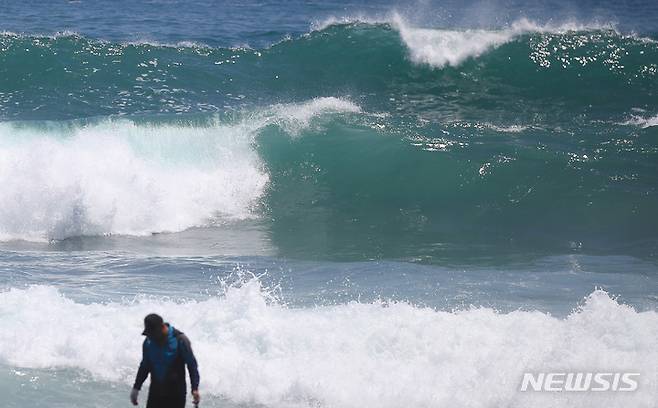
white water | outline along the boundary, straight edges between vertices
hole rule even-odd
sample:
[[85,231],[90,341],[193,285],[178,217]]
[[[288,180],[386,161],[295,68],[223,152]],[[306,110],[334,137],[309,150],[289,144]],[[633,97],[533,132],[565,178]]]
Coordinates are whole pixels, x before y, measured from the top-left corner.
[[400,37],[407,47],[412,61],[419,64],[426,64],[434,67],[457,66],[467,59],[478,57],[483,54],[511,41],[522,35],[530,33],[564,33],[570,31],[579,31],[606,28],[610,30],[611,26],[591,25],[583,25],[575,23],[568,23],[557,25],[540,25],[526,19],[521,19],[515,22],[508,27],[500,30],[489,30],[477,29],[455,30],[419,28],[414,27],[398,15],[394,14],[391,19],[391,25],[399,32]]
[[630,119],[622,124],[636,126],[640,127],[644,129],[656,126],[658,126],[658,115],[651,117],[643,117],[635,115],[632,115]]
[[365,16],[360,16],[339,18],[333,17],[313,25],[312,30],[322,30],[332,25],[361,23],[372,24],[387,24],[397,31],[408,50],[411,61],[418,64],[425,64],[433,67],[440,68],[447,66],[458,66],[466,60],[478,57],[525,34],[536,33],[548,33],[557,34],[572,31],[581,31],[605,29],[615,29],[611,24],[583,24],[576,22],[567,22],[560,24],[540,24],[524,18],[518,20],[505,28],[496,30],[476,29],[447,29],[418,27],[404,17],[397,13],[393,13],[385,17],[372,18]]
[[[17,367],[42,368],[75,368],[85,370],[97,379],[120,383],[129,389],[139,360],[141,316],[156,310],[190,336],[200,367],[204,395],[221,395],[232,402],[273,406],[378,407],[531,407],[653,407],[658,397],[657,375],[658,359],[658,312],[637,312],[630,307],[619,304],[602,291],[593,292],[579,310],[562,320],[543,313],[516,311],[505,315],[486,308],[449,312],[417,307],[407,304],[354,303],[304,309],[289,308],[274,301],[255,279],[238,288],[230,288],[224,296],[201,301],[178,302],[143,298],[134,301],[86,304],[76,303],[48,285],[0,292],[0,363]],[[545,371],[631,371],[641,373],[639,390],[632,393],[521,393],[518,388],[524,371]],[[96,323],[100,329],[89,329]]]
[[243,219],[254,216],[253,209],[265,192],[269,176],[254,149],[254,138],[263,127],[273,124],[280,126],[294,135],[310,125],[315,117],[328,113],[355,112],[360,109],[350,102],[335,98],[319,98],[301,104],[277,105],[247,116],[238,123],[216,123],[206,126],[163,124],[157,125],[137,124],[128,120],[108,120],[88,126],[43,123],[36,126],[6,123],[0,125],[0,240],[23,240],[42,241],[84,235],[118,234],[143,235],[154,232],[175,231],[206,224],[213,218]]

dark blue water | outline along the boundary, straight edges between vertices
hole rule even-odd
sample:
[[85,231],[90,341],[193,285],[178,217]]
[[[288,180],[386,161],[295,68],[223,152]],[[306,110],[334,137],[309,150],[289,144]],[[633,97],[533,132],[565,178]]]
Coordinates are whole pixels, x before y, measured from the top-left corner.
[[52,34],[57,32],[72,31],[86,36],[114,41],[150,40],[171,43],[186,41],[198,42],[214,46],[241,46],[264,47],[289,35],[296,36],[306,33],[311,25],[331,18],[356,17],[361,16],[373,18],[384,17],[397,10],[419,26],[442,27],[498,28],[524,17],[540,22],[561,22],[568,21],[614,23],[622,30],[649,33],[658,32],[658,4],[648,0],[626,1],[495,1],[489,2],[467,1],[416,1],[406,2],[384,1],[328,1],[324,2],[290,1],[243,1],[238,3],[227,1],[117,1],[25,1],[21,2],[3,1],[0,17],[3,30],[32,34]]

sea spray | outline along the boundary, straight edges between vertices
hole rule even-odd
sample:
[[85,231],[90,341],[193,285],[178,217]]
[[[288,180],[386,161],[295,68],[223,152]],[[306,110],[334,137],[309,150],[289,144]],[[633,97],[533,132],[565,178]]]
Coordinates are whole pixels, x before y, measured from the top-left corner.
[[[39,368],[78,368],[98,379],[128,384],[132,381],[140,350],[140,316],[156,310],[189,336],[199,360],[204,393],[213,396],[221,395],[234,403],[303,406],[313,405],[345,407],[382,406],[386,407],[443,405],[476,406],[550,406],[569,404],[576,398],[580,406],[646,407],[656,400],[656,364],[658,357],[654,340],[658,334],[658,314],[652,311],[638,313],[630,307],[619,303],[602,291],[595,291],[567,318],[559,319],[540,312],[518,311],[505,314],[482,307],[449,312],[395,302],[363,303],[353,302],[331,306],[297,309],[278,304],[255,279],[227,290],[223,296],[194,301],[160,300],[156,298],[138,298],[134,301],[83,304],[75,302],[48,286],[35,286],[23,289],[14,288],[0,293],[0,315],[3,335],[0,339],[0,361],[16,367]],[[638,391],[624,395],[609,394],[568,395],[564,393],[528,394],[518,392],[524,371],[555,371],[567,367],[582,370],[630,370],[641,373]],[[98,322],[113,333],[109,337],[104,330],[89,330],[89,322]]]

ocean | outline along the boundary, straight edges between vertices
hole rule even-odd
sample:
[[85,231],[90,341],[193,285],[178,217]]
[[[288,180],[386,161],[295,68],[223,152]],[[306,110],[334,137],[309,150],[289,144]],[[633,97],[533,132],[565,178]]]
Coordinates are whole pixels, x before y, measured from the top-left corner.
[[[140,1],[0,1],[0,407],[125,407],[140,358],[143,316],[154,311],[188,335],[200,364],[202,407],[648,407],[658,405],[658,3],[651,1],[350,1]],[[541,372],[638,373],[636,391],[537,392],[520,390],[524,374]]]

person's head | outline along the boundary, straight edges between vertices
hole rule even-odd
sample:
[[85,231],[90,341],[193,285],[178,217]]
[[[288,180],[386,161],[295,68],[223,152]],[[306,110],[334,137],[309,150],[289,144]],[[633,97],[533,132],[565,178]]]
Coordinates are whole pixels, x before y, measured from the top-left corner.
[[162,342],[166,337],[167,331],[167,327],[164,322],[162,317],[154,313],[147,315],[144,319],[144,330],[142,334],[146,336],[151,340],[158,342]]

